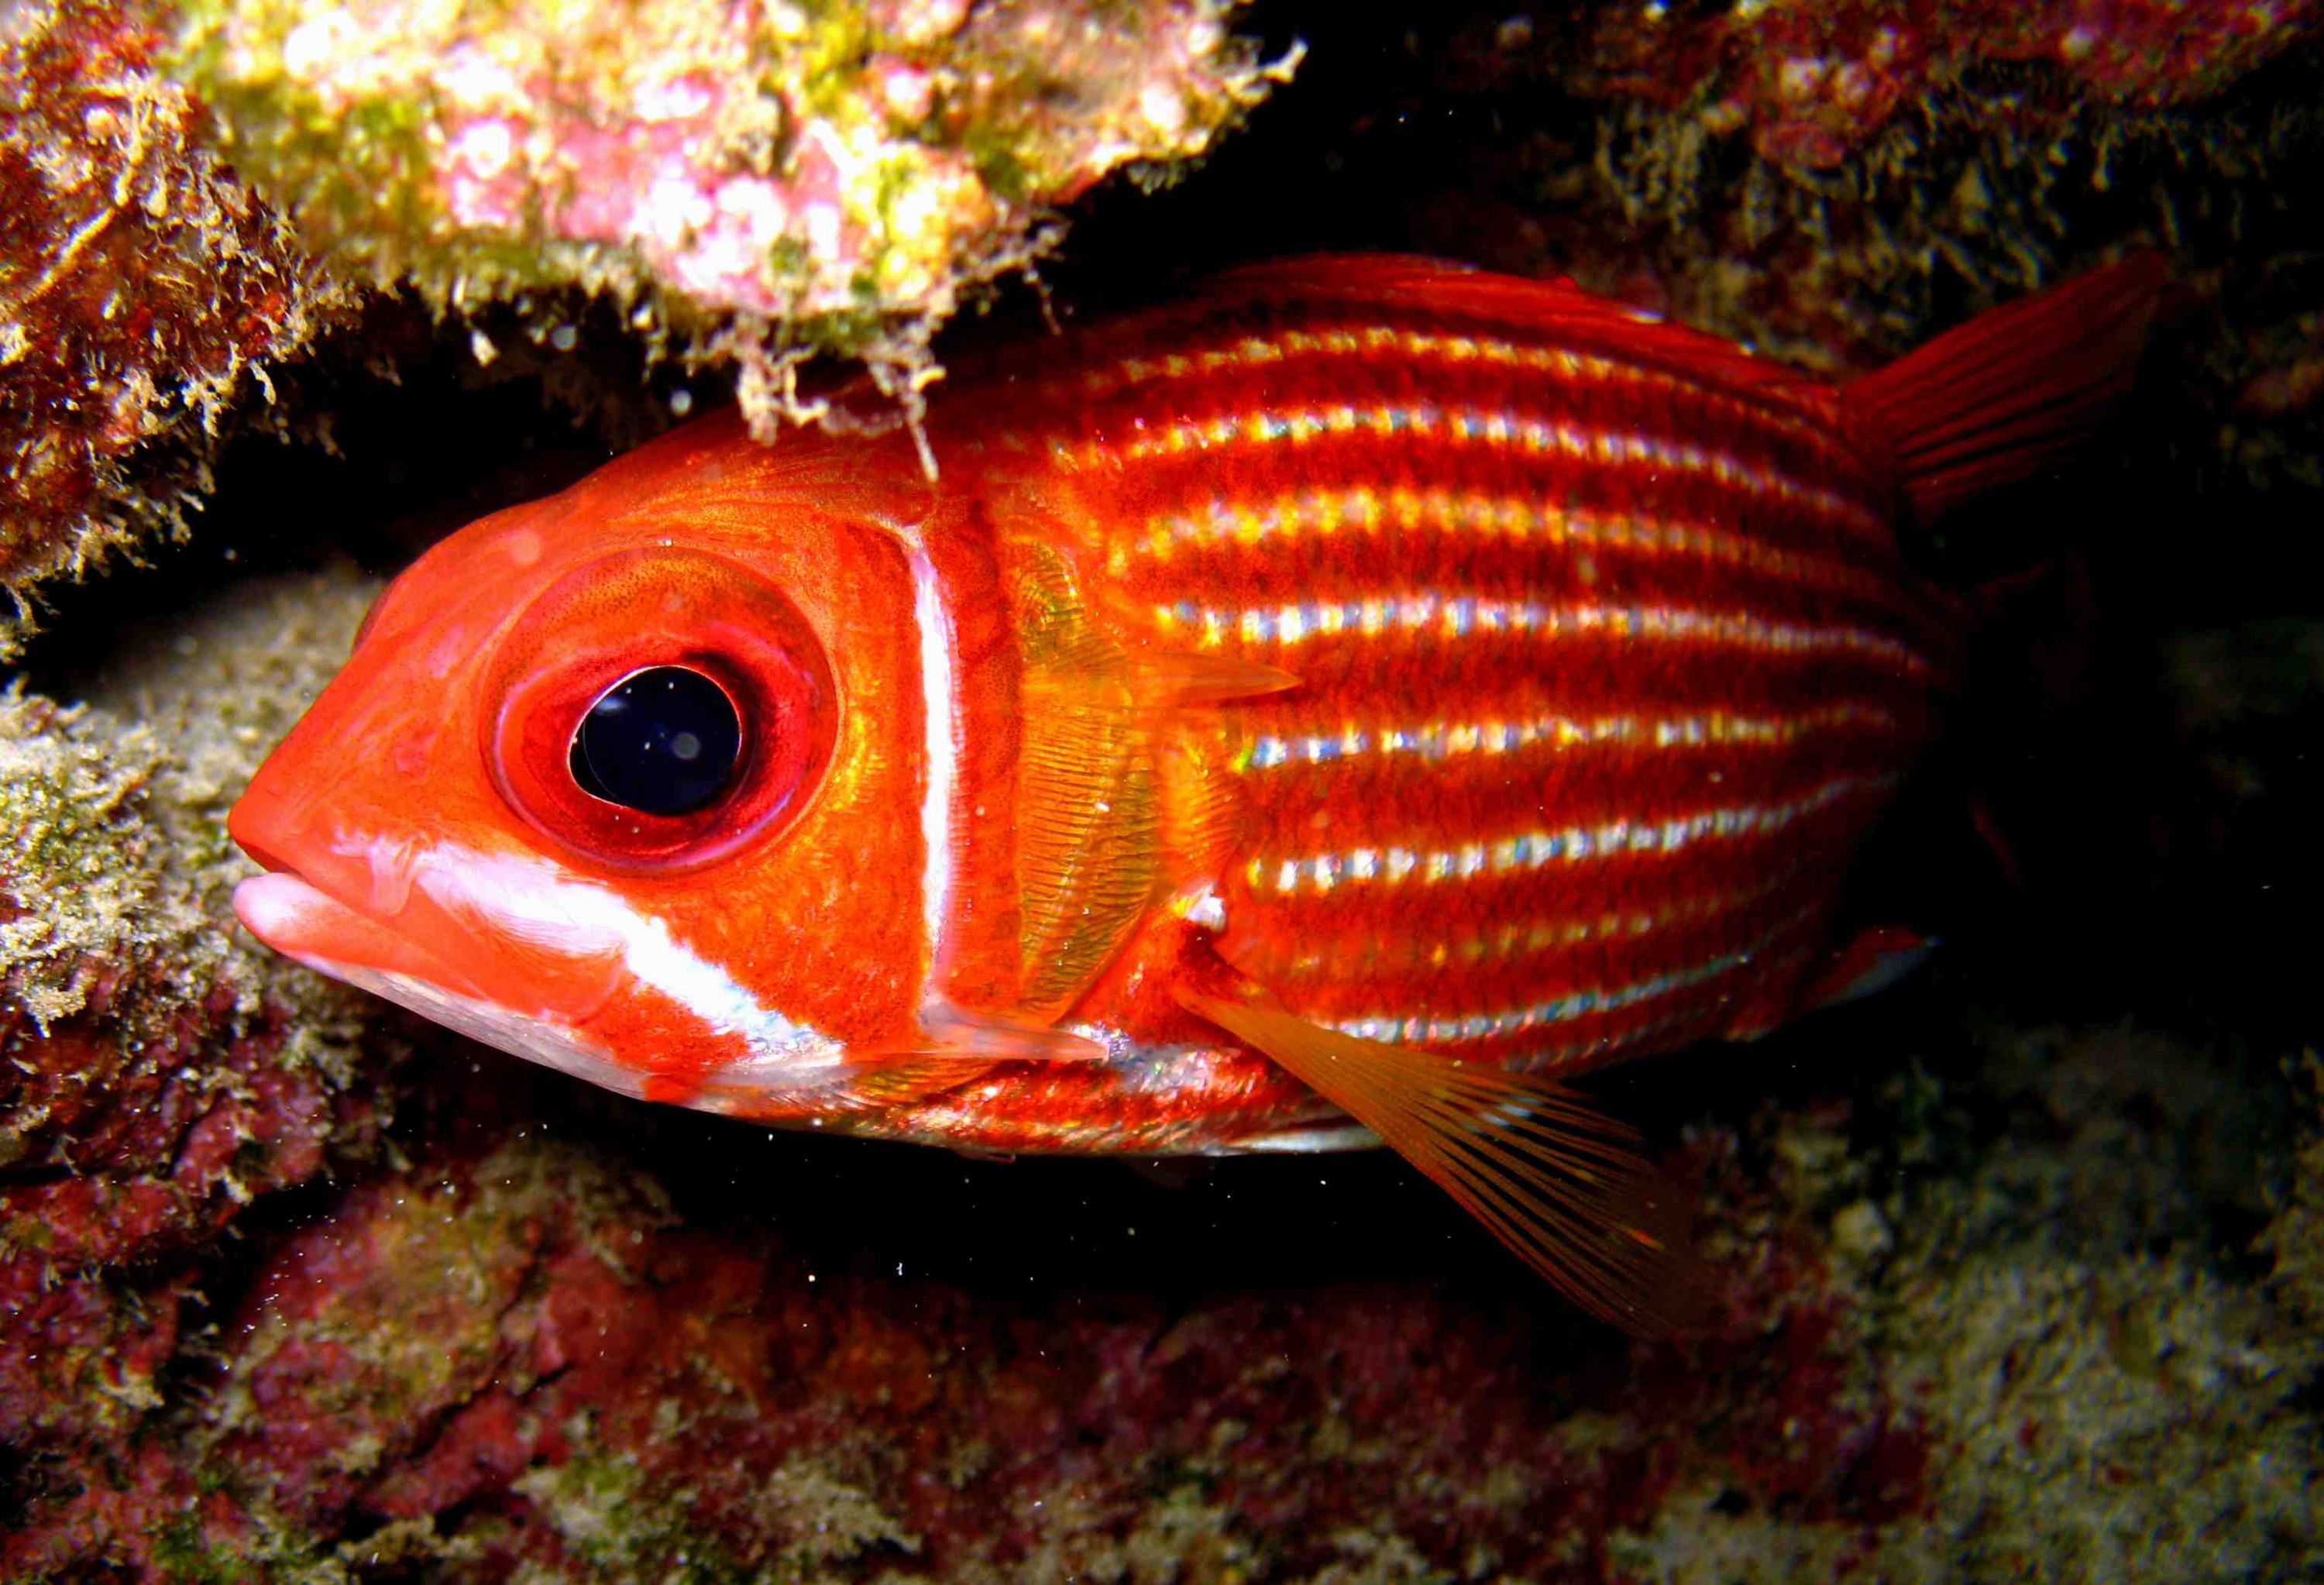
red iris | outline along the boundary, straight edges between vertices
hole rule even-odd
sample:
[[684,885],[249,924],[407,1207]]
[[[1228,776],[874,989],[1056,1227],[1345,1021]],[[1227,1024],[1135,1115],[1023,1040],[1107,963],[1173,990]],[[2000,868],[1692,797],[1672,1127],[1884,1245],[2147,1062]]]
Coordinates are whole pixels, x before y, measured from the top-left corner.
[[[778,830],[805,806],[828,761],[835,730],[836,698],[823,648],[793,602],[746,566],[711,553],[655,548],[612,555],[574,568],[530,604],[497,641],[488,671],[484,751],[499,794],[529,825],[576,859],[611,870],[668,871],[707,864]],[[716,797],[683,813],[664,816],[593,797],[576,779],[572,765],[574,734],[593,704],[626,677],[658,666],[681,668],[706,677],[726,695],[741,723],[741,751]]]

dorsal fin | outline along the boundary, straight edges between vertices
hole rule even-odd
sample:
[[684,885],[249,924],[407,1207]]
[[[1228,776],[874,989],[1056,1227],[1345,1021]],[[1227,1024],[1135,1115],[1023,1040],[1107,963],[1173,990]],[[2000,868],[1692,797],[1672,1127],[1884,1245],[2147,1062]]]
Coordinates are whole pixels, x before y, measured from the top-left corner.
[[1672,372],[1717,382],[1739,394],[1752,394],[1827,413],[1832,389],[1827,382],[1749,351],[1737,343],[1665,319],[1648,310],[1590,291],[1569,278],[1529,279],[1499,274],[1417,254],[1323,254],[1250,265],[1217,277],[1204,294],[1248,301],[1379,303],[1395,309],[1467,315],[1501,326],[1590,344],[1618,356],[1654,364]]
[[1257,1049],[1366,1126],[1449,1193],[1525,1262],[1590,1313],[1643,1336],[1682,1331],[1701,1309],[1703,1293],[1689,1244],[1685,1203],[1678,1191],[1637,1153],[1636,1135],[1554,1082],[1344,1034],[1299,1018],[1252,986],[1237,995],[1220,995],[1182,985],[1174,991],[1180,1004]]

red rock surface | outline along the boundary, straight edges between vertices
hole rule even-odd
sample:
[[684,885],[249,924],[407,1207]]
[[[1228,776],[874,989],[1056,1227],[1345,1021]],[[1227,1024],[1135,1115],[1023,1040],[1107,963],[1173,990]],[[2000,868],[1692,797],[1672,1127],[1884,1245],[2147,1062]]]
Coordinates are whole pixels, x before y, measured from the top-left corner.
[[[154,36],[136,11],[90,0],[35,0],[12,9],[0,38],[0,588],[17,594],[44,578],[78,572],[140,530],[174,525],[221,412],[258,367],[297,352],[345,299],[322,279],[288,229],[198,143],[198,106],[154,71]],[[135,448],[166,437],[178,449],[132,464]],[[14,622],[0,619],[0,654],[14,653]]]
[[[501,1578],[524,1562],[576,1578],[657,1577],[681,1563],[731,1574],[827,1565],[857,1579],[890,1565],[927,1578],[1060,1577],[1142,1544],[1167,1552],[1176,1578],[1299,1577],[1379,1544],[1536,1580],[1609,1578],[1609,1536],[1648,1527],[1680,1489],[1717,1488],[1726,1502],[1842,1535],[1909,1516],[1921,1506],[1929,1437],[1868,1370],[1851,1301],[1825,1285],[1806,1230],[1758,1195],[1729,1214],[1762,1229],[1732,1247],[1745,1263],[1714,1332],[1682,1346],[1628,1345],[1545,1306],[1541,1318],[1406,1287],[1328,1288],[1213,1296],[1178,1309],[1149,1295],[1075,1291],[1009,1303],[936,1282],[808,1270],[780,1232],[683,1223],[650,1183],[589,1150],[529,1138],[522,1125],[464,1122],[407,1170],[348,1189],[249,1273],[172,1463],[125,1456],[106,1479],[32,1507],[32,1523],[0,1552],[12,1576],[67,1554],[135,1572],[243,1547],[261,1529],[277,1547],[424,1525],[452,1577]],[[138,1341],[154,1360],[172,1343],[163,1322]]]

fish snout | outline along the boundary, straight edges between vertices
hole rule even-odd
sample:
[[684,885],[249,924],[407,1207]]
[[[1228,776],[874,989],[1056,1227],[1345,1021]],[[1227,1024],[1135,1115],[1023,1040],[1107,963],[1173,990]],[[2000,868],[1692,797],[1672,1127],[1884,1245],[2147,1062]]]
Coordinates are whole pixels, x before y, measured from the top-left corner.
[[300,868],[294,855],[302,848],[300,823],[287,806],[279,788],[269,785],[272,759],[227,812],[227,831],[231,839],[248,857],[270,872],[293,871]]
[[413,907],[413,879],[425,851],[424,842],[379,832],[390,821],[386,811],[366,807],[337,768],[312,736],[301,731],[276,750],[228,813],[227,833],[243,852],[269,872],[239,882],[233,901],[240,922],[269,947],[329,975],[353,980],[355,971],[412,976],[460,994],[475,994],[474,978],[462,969],[475,945],[438,910]]

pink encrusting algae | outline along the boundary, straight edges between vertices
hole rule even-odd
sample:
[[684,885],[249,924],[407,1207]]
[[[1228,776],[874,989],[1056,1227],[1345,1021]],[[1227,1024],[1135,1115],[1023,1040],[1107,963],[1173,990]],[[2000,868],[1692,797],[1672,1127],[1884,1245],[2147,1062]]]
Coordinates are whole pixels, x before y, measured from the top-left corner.
[[1756,150],[1772,160],[1809,170],[1833,167],[1951,77],[1978,62],[2022,62],[2052,66],[2072,88],[2096,98],[2143,109],[2178,105],[2209,96],[2315,28],[2321,14],[2314,0],[2268,0],[2250,5],[2187,5],[2179,0],[2046,0],[2029,5],[1954,0],[1932,5],[1868,0],[1827,5],[1794,0],[1754,0],[1696,12],[1646,0],[1600,9],[1589,20],[1599,55],[1583,71],[1598,91],[1672,110],[1684,106],[1717,131],[1747,130]]
[[954,3],[721,5],[704,0],[454,9],[391,1],[256,8],[198,1],[177,8],[174,70],[214,107],[221,146],[320,250],[385,285],[410,280],[437,300],[463,305],[522,289],[575,282],[649,300],[645,318],[751,360],[799,344],[924,364],[919,344],[970,285],[1027,264],[1047,244],[1046,217],[1110,173],[1130,165],[1157,171],[1202,153],[1286,73],[1231,32],[1229,0],[1034,0],[983,7]]

